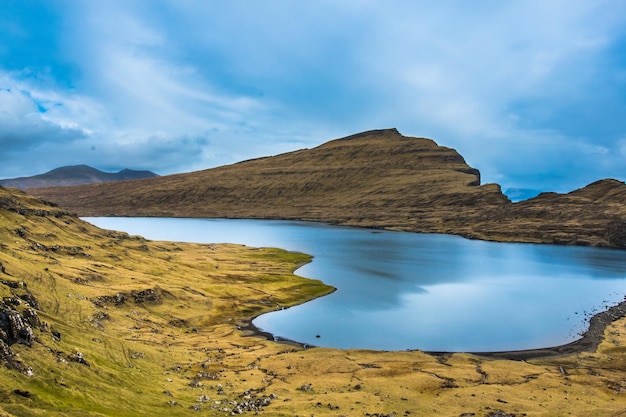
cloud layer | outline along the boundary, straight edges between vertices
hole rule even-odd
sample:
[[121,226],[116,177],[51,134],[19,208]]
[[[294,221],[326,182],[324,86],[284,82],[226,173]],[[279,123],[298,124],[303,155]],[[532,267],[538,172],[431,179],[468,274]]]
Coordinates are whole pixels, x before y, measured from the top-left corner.
[[437,2],[390,1],[302,2],[271,0],[260,4],[238,1],[223,2],[114,0],[105,3],[67,0],[41,7],[27,2],[12,2],[0,21],[0,177],[36,174],[62,165],[86,163],[102,169],[150,169],[162,174],[189,171],[321,144],[327,140],[369,129],[396,127],[405,135],[430,137],[443,145],[456,148],[489,181],[512,187],[567,191],[603,177],[626,179],[626,2],[603,1]]

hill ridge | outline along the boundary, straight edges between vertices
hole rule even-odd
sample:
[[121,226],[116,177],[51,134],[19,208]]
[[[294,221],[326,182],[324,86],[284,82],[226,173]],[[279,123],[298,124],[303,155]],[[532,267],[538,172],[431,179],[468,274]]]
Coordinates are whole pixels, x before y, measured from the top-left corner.
[[529,200],[513,203],[503,194],[498,184],[481,184],[480,171],[468,165],[463,157],[454,149],[439,145],[432,139],[402,136],[396,129],[380,129],[335,139],[311,149],[305,149],[195,172],[121,183],[107,183],[66,188],[30,189],[31,193],[56,203],[83,216],[101,216],[105,215],[136,216],[282,219],[317,221],[345,225],[417,232],[455,234],[471,238],[501,241],[603,246],[626,248],[626,238],[622,238],[622,229],[626,230],[626,206],[622,183],[616,180],[604,180],[568,194],[543,194]]
[[150,171],[144,170],[133,170],[126,168],[114,173],[105,172],[84,164],[58,167],[42,174],[31,176],[4,179],[0,180],[0,185],[7,187],[23,189],[54,186],[69,186],[91,184],[96,183],[139,179],[156,177],[158,175]]

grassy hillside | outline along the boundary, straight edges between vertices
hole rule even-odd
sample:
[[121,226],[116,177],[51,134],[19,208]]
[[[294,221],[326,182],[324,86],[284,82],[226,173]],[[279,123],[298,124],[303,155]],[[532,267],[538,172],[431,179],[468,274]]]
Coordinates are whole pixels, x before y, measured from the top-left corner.
[[[0,372],[0,410],[15,416],[40,415],[188,415],[190,406],[225,374],[246,370],[247,364],[236,361],[232,368],[227,358],[235,352],[244,353],[253,341],[236,337],[235,321],[283,306],[289,306],[327,293],[332,289],[319,282],[294,276],[290,271],[311,259],[307,255],[274,249],[254,249],[241,246],[180,244],[164,242],[149,242],[142,238],[98,229],[61,210],[0,188],[0,261],[2,265],[0,290],[4,300],[4,312],[25,311],[34,305],[41,324],[33,327],[34,337],[30,347],[15,341],[8,348],[14,353],[3,358],[8,368]],[[236,400],[249,386],[226,386],[220,398]],[[257,388],[264,375],[249,375],[251,388]],[[168,406],[168,401],[176,401],[178,406]]]
[[[4,300],[0,306],[0,416],[84,416],[227,415],[258,412],[270,416],[381,416],[513,416],[619,416],[626,410],[626,319],[618,319],[599,333],[605,335],[596,350],[519,361],[462,354],[431,355],[421,352],[383,352],[313,348],[305,350],[295,345],[279,344],[256,337],[247,337],[240,328],[250,316],[327,294],[333,288],[291,274],[296,267],[310,260],[307,255],[274,249],[261,249],[232,245],[205,245],[147,241],[140,237],[95,228],[62,209],[42,203],[15,190],[0,189],[0,291]],[[17,322],[22,331],[12,332]]]
[[[489,240],[626,247],[626,184],[611,179],[570,195],[553,194],[514,204],[507,199],[496,184],[480,185],[480,172],[467,165],[461,155],[428,139],[405,137],[393,129],[366,132],[326,143],[318,147],[196,172],[136,181],[75,187],[31,189],[30,192],[85,216],[145,216],[295,219],[319,221],[348,225],[423,232],[448,233]],[[598,188],[613,199],[598,198]]]

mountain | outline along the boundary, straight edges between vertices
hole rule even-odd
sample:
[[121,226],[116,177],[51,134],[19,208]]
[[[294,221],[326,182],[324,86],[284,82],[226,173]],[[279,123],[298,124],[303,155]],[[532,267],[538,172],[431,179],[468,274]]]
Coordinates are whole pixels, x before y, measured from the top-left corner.
[[86,165],[76,165],[57,168],[43,174],[27,177],[23,177],[0,180],[0,185],[15,188],[24,189],[40,187],[61,186],[69,186],[98,183],[126,180],[131,180],[155,177],[159,175],[149,171],[138,171],[127,169],[122,170],[116,173],[112,173],[104,172]]
[[[620,198],[626,188],[624,182],[609,180],[566,195],[551,194],[512,204],[497,184],[481,184],[479,171],[469,166],[458,152],[425,138],[404,137],[395,128],[365,132],[328,142],[320,146],[270,157],[260,158],[202,171],[120,183],[108,183],[66,188],[30,189],[31,193],[56,203],[83,216],[101,215],[236,218],[294,219],[325,222],[346,225],[418,232],[457,234],[471,238],[506,241],[626,247],[626,240],[621,237],[626,229],[626,202]],[[616,196],[600,199],[599,195]]]
[[470,206],[480,204],[504,205],[508,202],[496,184],[480,186],[480,172],[469,166],[455,150],[439,146],[430,139],[404,137],[394,129],[367,132],[331,141],[313,149],[306,149],[270,157],[260,158],[197,172],[160,177],[137,182],[113,183],[67,189],[31,190],[33,194],[42,196],[82,215],[97,215],[108,214],[138,216],[144,215],[198,217],[252,217],[321,220],[337,223],[362,224],[384,227],[407,225],[407,221],[412,222],[414,211],[423,207]]
[[[0,415],[4,417],[39,416],[59,417],[71,416],[104,417],[266,415],[270,416],[329,415],[509,416],[516,415],[623,415],[626,362],[626,302],[593,317],[584,338],[567,345],[529,351],[474,355],[463,353],[430,354],[416,350],[395,352],[352,349],[306,348],[294,342],[276,343],[249,326],[251,318],[261,313],[289,307],[326,294],[334,290],[319,281],[295,276],[293,270],[312,259],[307,255],[276,249],[154,241],[124,233],[99,229],[54,204],[41,201],[18,190],[0,187]],[[609,205],[623,198],[615,184],[604,181],[567,196],[569,203],[602,199]],[[543,195],[539,199],[560,200],[556,195]],[[463,174],[463,180],[475,178],[475,174]],[[456,294],[461,298],[480,294]],[[453,152],[443,150],[443,155],[454,156]]]

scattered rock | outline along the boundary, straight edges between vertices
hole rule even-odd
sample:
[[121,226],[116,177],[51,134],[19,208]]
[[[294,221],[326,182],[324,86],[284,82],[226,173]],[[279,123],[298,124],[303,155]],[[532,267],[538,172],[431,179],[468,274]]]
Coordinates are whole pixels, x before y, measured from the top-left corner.
[[92,316],[92,320],[97,321],[105,321],[110,319],[110,315],[107,313],[103,311],[98,311]]
[[30,398],[32,395],[32,393],[28,391],[24,390],[16,389],[12,392],[15,394],[26,398]]
[[487,417],[516,417],[516,415],[514,414],[505,413],[505,412],[501,410],[497,410],[487,414]]
[[445,378],[443,383],[442,384],[442,388],[450,389],[454,388],[458,388],[458,386],[454,381],[454,379],[450,378]]
[[20,298],[27,303],[31,307],[37,310],[42,310],[38,301],[32,294],[28,293],[27,294],[21,295],[18,297]]
[[79,363],[89,367],[90,363],[85,359],[82,352],[77,351],[71,355],[68,356],[68,360],[69,360],[73,362]]
[[4,364],[8,369],[14,369],[24,373],[27,371],[27,367],[24,366],[23,363],[16,358],[11,348],[0,338],[0,362]]
[[[3,303],[5,305],[0,307],[0,328],[6,336],[5,342],[9,344],[18,343],[31,346],[33,338],[33,331],[28,321],[32,321],[35,319],[29,314],[30,319],[26,319],[22,314]],[[37,316],[33,309],[32,314],[36,318]]]
[[157,304],[162,302],[162,297],[161,290],[158,286],[152,289],[147,289],[139,291],[131,291],[131,295],[137,305],[138,304],[148,303]]
[[217,380],[219,379],[219,375],[217,373],[205,372],[201,372],[197,374],[196,373],[195,379],[197,380],[206,379],[213,380]]
[[305,384],[298,388],[300,390],[305,392],[309,392],[312,391],[312,384],[308,383],[310,384]]
[[189,326],[190,322],[184,319],[175,318],[171,320],[167,323],[171,326],[176,327],[185,327]]
[[162,291],[158,286],[156,287],[138,291],[134,290],[130,292],[119,292],[113,295],[98,296],[91,300],[95,305],[102,308],[108,305],[113,305],[117,307],[124,305],[129,299],[133,300],[135,304],[142,304],[146,303],[153,304],[160,304],[162,301]]
[[133,351],[130,355],[131,359],[145,359],[145,354],[141,352]]
[[3,285],[7,286],[10,288],[14,289],[22,287],[26,288],[26,283],[22,281],[3,280],[1,281],[0,281]]
[[21,300],[17,297],[15,296],[11,296],[13,297],[4,297],[2,301],[6,304],[9,305],[13,306],[17,306],[21,305]]
[[230,414],[233,415],[237,415],[242,414],[248,412],[254,412],[256,413],[263,410],[265,406],[266,407],[270,405],[273,400],[278,398],[275,394],[271,394],[268,396],[259,397],[257,398],[255,394],[248,391],[241,396],[247,398],[239,402],[235,401],[231,401],[229,402],[233,407]]
[[40,328],[41,330],[42,324],[36,311],[32,308],[26,308],[22,313],[22,315],[27,324],[31,326],[33,328]]
[[113,305],[118,307],[126,303],[127,298],[127,294],[120,292],[116,294],[111,296],[99,296],[91,300],[95,305],[99,307],[103,307],[107,305]]

